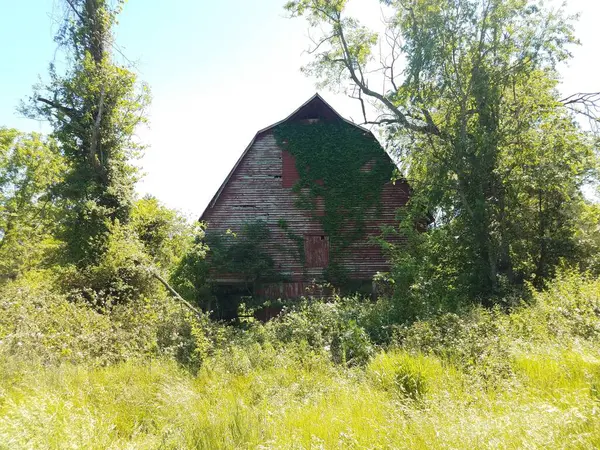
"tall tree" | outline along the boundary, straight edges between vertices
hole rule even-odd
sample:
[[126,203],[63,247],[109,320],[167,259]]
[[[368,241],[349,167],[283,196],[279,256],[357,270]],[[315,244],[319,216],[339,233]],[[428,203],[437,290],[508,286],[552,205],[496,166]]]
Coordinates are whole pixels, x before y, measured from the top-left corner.
[[[399,157],[416,193],[411,203],[418,215],[433,212],[436,226],[446,226],[445,242],[455,254],[454,263],[461,266],[448,272],[460,273],[472,294],[486,298],[499,292],[503,278],[513,283],[528,278],[549,276],[559,257],[572,256],[573,229],[569,216],[581,200],[580,187],[595,166],[592,142],[579,129],[568,110],[585,104],[594,96],[580,95],[561,101],[556,88],[558,83],[557,64],[569,58],[568,44],[576,44],[571,20],[558,11],[546,10],[540,2],[524,0],[382,0],[390,14],[385,33],[380,36],[344,15],[346,0],[295,0],[287,3],[286,8],[293,15],[307,17],[313,27],[325,30],[311,50],[314,60],[304,69],[326,85],[344,89],[362,103],[365,123],[384,125],[388,141]],[[382,89],[373,88],[375,49],[387,44],[390,49],[378,56],[381,64],[376,73]],[[368,120],[365,103],[368,99],[380,112],[376,120]],[[533,236],[526,246],[520,229],[525,229]]]
[[135,130],[144,120],[144,111],[149,101],[148,87],[137,83],[135,74],[123,65],[117,64],[112,56],[113,42],[112,31],[124,0],[64,0],[65,17],[55,40],[68,57],[67,67],[62,74],[51,64],[49,83],[38,87],[30,102],[24,109],[31,116],[48,120],[54,129],[53,135],[68,163],[65,179],[56,191],[64,203],[64,216],[62,232],[67,250],[67,260],[79,266],[86,266],[97,260],[105,250],[110,227],[117,221],[128,222],[133,200],[136,169],[130,160],[139,154],[141,147],[135,138]]

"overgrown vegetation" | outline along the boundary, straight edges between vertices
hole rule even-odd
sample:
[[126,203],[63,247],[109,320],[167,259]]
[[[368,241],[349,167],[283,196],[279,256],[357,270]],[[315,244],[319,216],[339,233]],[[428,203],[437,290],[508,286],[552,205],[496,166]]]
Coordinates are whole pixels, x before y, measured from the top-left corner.
[[61,258],[79,269],[86,267],[103,257],[108,247],[111,227],[125,224],[129,221],[134,199],[134,189],[137,169],[131,162],[143,148],[135,138],[136,128],[145,122],[144,110],[149,102],[148,87],[138,83],[135,74],[126,67],[115,63],[111,50],[113,41],[112,30],[124,1],[84,0],[73,0],[64,3],[65,15],[55,39],[68,61],[67,69],[62,74],[50,66],[50,83],[36,87],[29,103],[22,106],[23,112],[33,118],[47,120],[53,128],[53,137],[60,143],[59,148],[66,165],[65,174],[52,191],[55,200],[61,208],[59,235],[63,243]]
[[[323,120],[315,123],[289,123],[278,125],[275,132],[279,145],[294,156],[299,175],[299,179],[292,189],[297,195],[296,206],[313,212],[313,217],[321,223],[330,243],[330,258],[333,264],[346,248],[357,240],[364,237],[364,226],[367,215],[376,209],[381,199],[381,192],[385,184],[390,181],[395,167],[386,154],[382,152],[379,144],[369,132],[343,122]],[[315,212],[318,198],[322,200],[324,213]]]
[[[489,304],[528,281],[542,287],[546,279],[551,278],[560,260],[577,261],[581,252],[575,237],[584,202],[580,187],[597,176],[596,140],[580,128],[573,112],[583,112],[585,118],[597,122],[593,114],[586,113],[586,96],[576,95],[563,99],[558,92],[558,64],[569,60],[571,46],[576,44],[573,21],[561,9],[553,10],[538,1],[516,0],[383,0],[386,30],[382,37],[346,14],[346,0],[293,0],[285,6],[292,15],[306,17],[316,34],[312,60],[303,70],[319,79],[322,85],[344,91],[362,103],[365,123],[381,125],[389,149],[401,163],[402,174],[414,188],[402,231],[415,239],[412,255],[399,248],[398,257],[402,268],[395,273],[414,273],[409,285],[427,283],[427,290],[439,282],[441,291],[448,287],[470,298],[478,298]],[[424,237],[413,234],[414,222],[432,216],[431,232]],[[365,106],[369,101],[376,109],[378,118],[369,120]],[[410,257],[410,268],[403,267]]]
[[[77,448],[135,447],[144,448],[340,448],[463,448],[467,447],[594,448],[600,444],[597,409],[600,381],[599,335],[600,282],[566,272],[543,293],[534,293],[530,304],[513,307],[510,313],[476,307],[407,325],[390,324],[384,299],[370,305],[353,298],[326,303],[308,302],[288,310],[286,315],[263,325],[254,323],[241,330],[194,319],[174,304],[165,308],[157,302],[101,314],[55,296],[15,285],[2,289],[0,322],[2,399],[0,406],[0,436],[4,448],[61,448],[65,442]],[[384,341],[379,338],[382,322],[391,328]],[[174,364],[171,354],[185,365]]]
[[[600,399],[600,207],[583,198],[582,185],[596,179],[596,144],[568,111],[578,100],[558,101],[555,62],[569,57],[566,45],[574,40],[569,22],[526,0],[413,0],[384,2],[394,14],[389,29],[407,63],[402,84],[385,68],[394,90],[380,94],[371,90],[363,77],[376,36],[343,15],[345,1],[303,0],[288,3],[288,11],[330,28],[312,70],[338,88],[347,74],[363,95],[379,100],[390,114],[384,118],[387,143],[396,148],[415,192],[400,224],[388,231],[408,238],[402,247],[382,242],[391,260],[377,299],[359,297],[305,298],[285,306],[281,314],[265,324],[247,316],[228,324],[210,319],[211,310],[224,317],[237,309],[242,294],[230,291],[227,303],[215,304],[209,282],[211,267],[243,276],[249,294],[264,280],[283,279],[268,251],[269,229],[265,223],[249,221],[243,230],[213,237],[152,197],[135,198],[133,156],[140,148],[133,133],[142,120],[148,93],[129,70],[111,60],[112,32],[122,1],[68,0],[57,40],[68,57],[64,74],[51,69],[49,85],[35,94],[28,112],[51,121],[53,133],[48,137],[0,128],[0,448],[411,448],[599,448],[598,403]],[[360,235],[360,225],[393,170],[372,139],[353,127],[323,123],[279,129],[279,142],[296,156],[301,179],[296,187],[305,207],[313,208],[318,197],[324,198],[323,225],[339,252]],[[280,219],[279,226],[302,251],[303,241]],[[343,234],[351,223],[357,234]]]

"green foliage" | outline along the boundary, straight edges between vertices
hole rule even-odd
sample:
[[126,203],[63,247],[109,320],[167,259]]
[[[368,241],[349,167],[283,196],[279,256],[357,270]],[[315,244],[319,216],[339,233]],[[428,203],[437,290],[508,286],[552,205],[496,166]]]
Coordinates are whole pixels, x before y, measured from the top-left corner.
[[[225,234],[205,233],[205,224],[197,224],[194,242],[183,255],[181,259],[174,267],[170,279],[176,290],[186,299],[206,311],[213,311],[216,317],[223,319],[230,319],[237,316],[237,309],[243,296],[251,297],[262,283],[282,281],[283,277],[276,269],[274,261],[264,246],[269,242],[270,231],[266,223],[262,221],[245,223],[239,232],[228,230]],[[213,285],[211,278],[214,274],[231,274],[241,277],[244,281],[244,286],[225,287]],[[252,303],[245,306],[254,306]]]
[[586,203],[581,206],[581,213],[577,216],[576,233],[575,235],[577,248],[580,249],[579,265],[582,270],[588,270],[596,275],[600,274],[600,204],[594,203]]
[[140,153],[141,147],[135,137],[136,128],[144,122],[144,111],[149,99],[147,87],[138,85],[135,75],[126,68],[115,64],[111,59],[110,50],[113,38],[111,32],[122,2],[76,0],[65,3],[65,19],[58,32],[56,39],[67,57],[68,67],[63,75],[50,66],[50,83],[37,87],[29,105],[22,108],[28,116],[48,120],[53,128],[53,134],[67,163],[67,168],[56,192],[62,203],[61,228],[59,235],[65,241],[65,260],[82,268],[95,262],[107,248],[109,229],[114,222],[127,223],[133,203],[134,187],[137,169],[129,161]]
[[[397,249],[396,260],[401,263],[392,277],[402,289],[398,295],[408,295],[428,282],[430,274],[451,288],[444,296],[460,295],[489,303],[529,280],[539,288],[551,277],[562,258],[574,263],[585,249],[578,248],[577,225],[583,206],[581,187],[596,174],[597,164],[593,140],[580,129],[559,93],[557,64],[570,58],[568,45],[577,43],[573,33],[572,18],[565,17],[562,10],[552,11],[533,1],[430,0],[384,1],[390,14],[385,37],[379,39],[353,19],[345,17],[345,2],[291,1],[285,7],[295,16],[306,16],[313,27],[323,31],[306,71],[328,86],[355,94],[357,89],[379,105],[387,141],[401,163],[403,175],[410,181],[413,192],[403,233],[430,216],[432,236],[426,240],[409,233],[416,241],[403,256],[404,247]],[[374,91],[368,79],[375,59],[382,62],[387,91]],[[389,53],[373,54],[389,43]],[[409,266],[408,276],[402,273]]]
[[597,342],[600,337],[600,284],[598,280],[588,275],[581,275],[573,270],[562,270],[545,291],[533,294],[534,307],[530,308],[524,307],[511,316],[510,328],[516,328],[524,336],[541,341],[558,341],[575,337]]
[[176,211],[163,206],[155,197],[147,196],[135,202],[131,215],[131,226],[142,243],[146,252],[152,259],[156,266],[168,270],[177,265],[182,257],[193,244],[195,237],[195,230],[184,217]]
[[502,313],[498,311],[491,312],[481,309],[475,309],[464,315],[447,314],[427,322],[419,322],[399,332],[398,337],[404,348],[437,355],[459,367],[476,380],[484,383],[487,387],[492,388],[500,386],[502,381],[511,375],[510,358],[510,342],[511,336],[506,331]]
[[366,374],[369,380],[379,388],[416,401],[422,399],[428,392],[428,384],[444,377],[444,368],[436,358],[419,355],[414,356],[409,353],[397,352],[380,353],[371,361],[366,369]]
[[305,301],[286,310],[283,315],[267,324],[267,329],[274,334],[275,341],[283,343],[299,343],[303,342],[318,351],[325,350],[334,362],[347,366],[365,364],[374,351],[374,346],[367,332],[361,322],[362,316],[361,299],[355,298],[326,303]]
[[64,265],[55,269],[60,276],[60,286],[63,291],[76,296],[85,298],[92,304],[100,308],[109,308],[113,305],[137,301],[153,297],[161,289],[153,274],[158,271],[169,274],[178,270],[183,258],[188,262],[194,253],[199,259],[203,259],[206,249],[201,242],[194,244],[194,227],[187,224],[186,220],[175,211],[162,206],[153,197],[136,201],[129,224],[123,224],[116,221],[108,227],[106,236],[101,237],[105,242],[105,251],[93,263],[82,268],[75,265]]
[[210,249],[209,258],[211,268],[219,273],[241,274],[249,290],[262,282],[280,281],[281,276],[276,269],[274,261],[265,248],[270,238],[270,229],[264,221],[259,221],[245,223],[239,233],[229,231],[223,235],[207,233],[206,242]]
[[[264,325],[249,319],[237,327],[215,324],[204,314],[193,314],[164,292],[151,273],[161,271],[186,298],[211,311],[210,278],[214,270],[243,276],[250,293],[262,283],[282,280],[269,253],[269,229],[264,222],[249,223],[222,236],[204,236],[204,225],[188,226],[183,218],[151,197],[134,202],[131,157],[138,147],[132,136],[147,98],[129,71],[112,64],[105,47],[122,2],[72,0],[57,40],[68,49],[70,67],[65,75],[52,74],[49,99],[38,99],[33,112],[50,119],[55,129],[53,140],[0,128],[0,410],[0,448],[274,448],[422,448],[505,447],[509,448],[600,447],[597,414],[600,385],[600,280],[565,266],[598,268],[598,209],[582,200],[580,187],[596,174],[593,146],[557,101],[555,63],[568,57],[563,45],[573,40],[569,23],[521,0],[482,2],[471,0],[385,1],[397,12],[392,23],[407,59],[406,79],[380,98],[395,115],[388,130],[391,141],[412,143],[403,160],[416,192],[398,230],[408,241],[400,249],[381,241],[393,259],[392,271],[379,277],[395,288],[394,295],[371,301],[359,297],[303,300],[285,308],[282,315]],[[348,125],[320,123],[279,128],[278,140],[296,156],[301,180],[295,188],[303,205],[312,210],[321,196],[327,214],[320,219],[338,254],[359,235],[366,212],[376,207],[381,189],[394,169],[371,137]],[[341,19],[346,1],[302,0],[287,3],[291,12],[308,15],[314,26],[325,21],[333,25],[332,45],[313,66],[338,84],[345,69],[359,85],[375,36],[352,19]],[[67,257],[58,261],[46,257],[62,245]],[[300,248],[302,243],[281,219],[278,224]],[[330,277],[344,277],[334,261],[327,270]],[[472,306],[492,296],[497,307]]]
[[206,258],[208,247],[204,241],[205,234],[204,229],[204,224],[197,223],[193,243],[182,257],[179,262],[175,267],[171,275],[170,280],[178,293],[193,304],[197,305],[206,311],[210,311],[212,304],[211,299],[212,295],[209,284],[209,264]]
[[26,134],[0,127],[0,282],[15,278],[40,264],[57,244],[52,237],[57,215],[57,209],[52,197],[52,190],[61,179],[61,173],[64,169],[64,162],[57,150],[55,142],[44,138],[38,134]]
[[318,200],[322,198],[325,214],[313,214],[314,219],[320,221],[330,243],[330,257],[333,263],[351,243],[364,236],[364,224],[367,213],[378,207],[382,188],[391,179],[394,165],[382,150],[379,144],[370,133],[343,122],[320,122],[308,124],[283,124],[276,127],[275,134],[279,144],[296,158],[296,165],[300,178],[293,189],[297,196],[297,206],[314,211]]
[[131,302],[151,296],[157,291],[158,285],[149,270],[152,262],[143,245],[131,227],[116,221],[107,230],[107,236],[102,239],[105,243],[105,251],[94,263],[82,268],[72,265],[67,265],[60,269],[61,277],[61,287],[76,296],[81,296],[99,308],[109,308],[114,304]]
[[[160,336],[174,335],[162,352],[158,350],[154,324],[176,324],[185,319],[174,311],[164,316],[168,303],[139,306],[124,316],[101,316],[111,327],[84,318],[96,315],[86,304],[67,303],[40,291],[14,286],[0,290],[0,446],[62,448],[67,445],[85,448],[137,447],[194,448],[387,448],[555,448],[596,448],[600,442],[596,421],[600,370],[597,334],[589,333],[590,323],[600,321],[593,311],[600,282],[565,272],[544,294],[533,293],[533,304],[519,306],[509,313],[476,308],[464,314],[415,323],[399,334],[398,347],[380,351],[363,366],[341,367],[324,349],[326,333],[317,330],[320,321],[323,329],[346,318],[343,312],[366,305],[346,299],[334,304],[315,303],[296,308],[287,322],[249,325],[245,330],[218,327],[198,321],[192,334],[197,341],[191,348],[185,328],[165,326]],[[170,361],[180,350],[185,354],[201,354],[200,360],[186,360],[198,370],[185,370]],[[161,358],[139,360],[138,345]],[[494,350],[493,336],[498,336],[505,351]],[[150,320],[149,312],[158,312],[160,320]],[[283,343],[280,338],[287,328],[289,338]],[[582,326],[581,315],[590,321]]]
[[217,338],[216,329],[204,318],[193,317],[180,305],[168,297],[162,296],[134,301],[100,311],[90,307],[87,300],[67,296],[47,287],[54,282],[48,275],[31,273],[27,277],[6,285],[0,289],[0,363],[17,356],[20,360],[47,365],[59,365],[65,363],[88,365],[105,365],[127,360],[166,356],[170,357],[192,369],[197,368],[208,353],[210,341]]

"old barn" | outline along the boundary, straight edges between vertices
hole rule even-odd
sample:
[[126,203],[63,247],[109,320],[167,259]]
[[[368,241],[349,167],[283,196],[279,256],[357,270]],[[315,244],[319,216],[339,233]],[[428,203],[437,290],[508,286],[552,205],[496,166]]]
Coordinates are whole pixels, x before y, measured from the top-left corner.
[[405,181],[390,182],[395,166],[371,132],[341,117],[320,95],[316,94],[285,119],[258,131],[210,202],[200,219],[207,223],[207,237],[213,236],[212,248],[221,251],[220,263],[215,263],[211,273],[212,283],[227,292],[246,291],[256,296],[272,298],[294,298],[304,295],[315,282],[329,282],[340,287],[371,285],[372,277],[379,271],[386,271],[388,266],[380,246],[372,239],[381,235],[382,227],[397,225],[396,211],[407,202],[409,190]]

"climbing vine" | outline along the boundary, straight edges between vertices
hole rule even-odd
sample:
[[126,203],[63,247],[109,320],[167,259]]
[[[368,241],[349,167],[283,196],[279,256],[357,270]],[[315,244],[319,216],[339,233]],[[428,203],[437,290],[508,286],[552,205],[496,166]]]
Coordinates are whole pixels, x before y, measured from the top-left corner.
[[246,222],[238,234],[230,230],[224,234],[206,233],[206,242],[210,248],[208,260],[211,269],[219,273],[240,274],[250,288],[264,282],[283,280],[282,275],[276,270],[274,260],[264,248],[269,241],[271,233],[265,221]]
[[[366,214],[369,209],[380,206],[382,188],[391,178],[395,167],[377,142],[369,132],[341,121],[321,121],[313,123],[284,123],[275,128],[275,136],[280,146],[295,157],[299,180],[292,189],[297,195],[296,206],[313,212],[313,217],[321,222],[324,232],[330,237],[330,259],[334,265],[335,260],[348,245],[364,236]],[[323,202],[324,214],[316,214],[317,202]]]
[[278,227],[283,230],[288,238],[295,243],[297,255],[299,262],[304,266],[305,262],[304,237],[295,233],[290,229],[288,224],[285,219],[278,219]]

